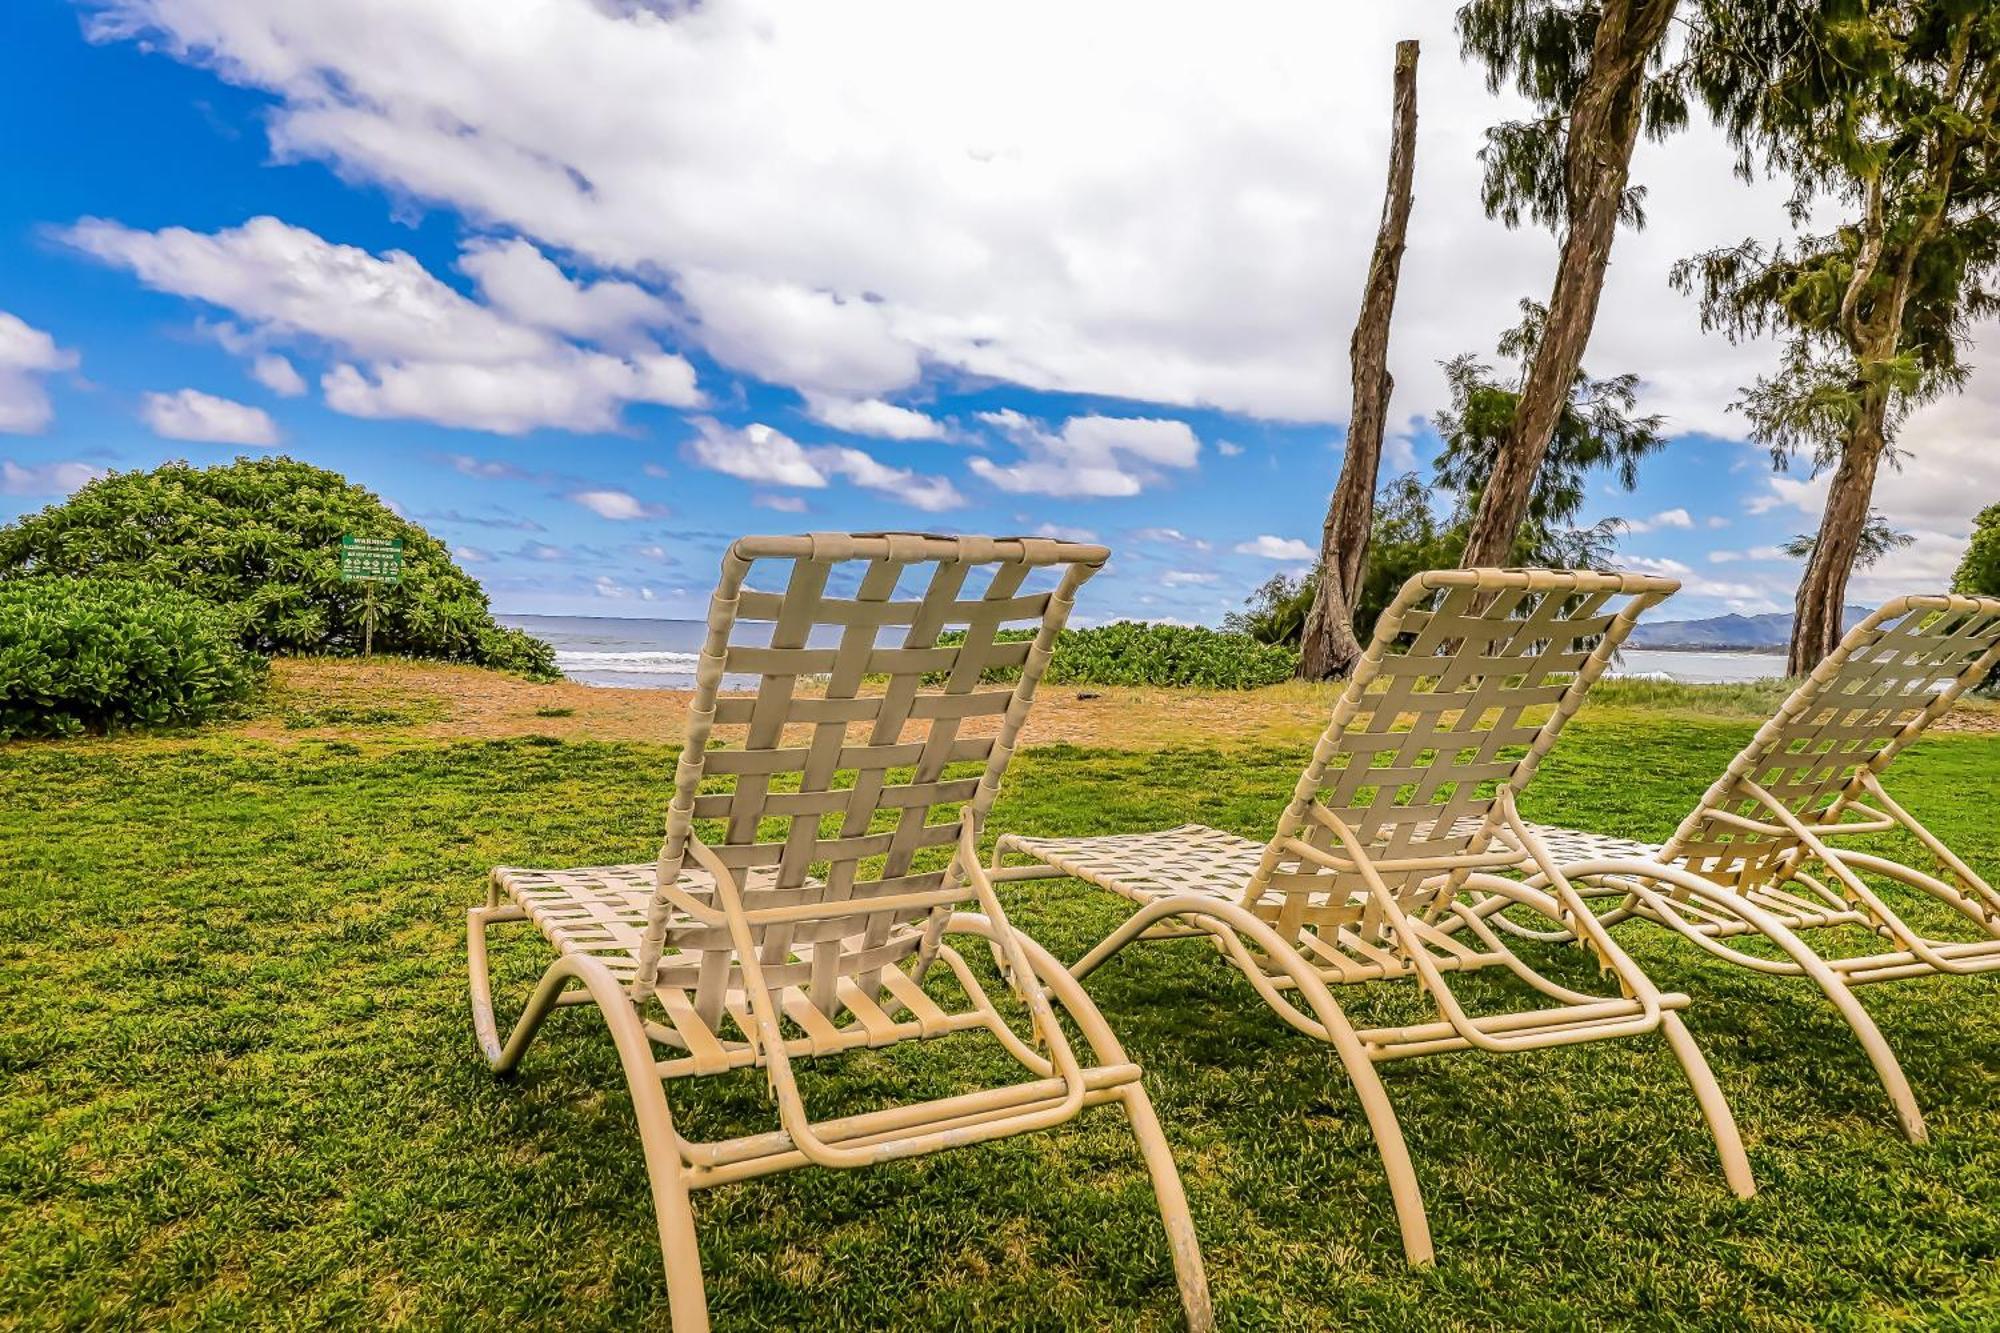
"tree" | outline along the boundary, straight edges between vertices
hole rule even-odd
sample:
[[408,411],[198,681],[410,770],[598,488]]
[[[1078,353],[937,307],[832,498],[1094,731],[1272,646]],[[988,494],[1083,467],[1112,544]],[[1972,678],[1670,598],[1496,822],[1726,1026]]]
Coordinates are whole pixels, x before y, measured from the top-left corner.
[[1514,544],[1547,451],[1570,398],[1598,307],[1611,246],[1620,220],[1642,223],[1642,191],[1629,186],[1629,161],[1642,125],[1658,136],[1685,124],[1685,106],[1672,83],[1649,82],[1648,70],[1657,66],[1677,0],[1473,0],[1458,11],[1462,53],[1485,64],[1489,88],[1496,92],[1509,81],[1544,113],[1537,119],[1494,126],[1483,151],[1485,210],[1515,227],[1524,215],[1562,234],[1558,266],[1547,309],[1546,327],[1520,390],[1516,410],[1501,440],[1462,556],[1465,565],[1501,564]]
[[1954,592],[1967,595],[2000,596],[2000,503],[1984,508],[1975,520],[1970,543],[1955,572],[1952,587]]
[[[1659,415],[1635,415],[1638,377],[1630,373],[1597,380],[1578,367],[1551,431],[1550,441],[1534,477],[1509,553],[1512,559],[1574,568],[1602,563],[1620,521],[1610,518],[1581,531],[1571,526],[1587,497],[1587,477],[1592,471],[1608,468],[1624,491],[1636,489],[1640,461],[1665,447]],[[1444,446],[1435,464],[1440,483],[1459,497],[1466,513],[1483,512],[1483,501],[1511,439],[1512,428],[1546,328],[1547,312],[1538,302],[1521,301],[1522,323],[1502,334],[1496,351],[1519,362],[1519,375],[1511,388],[1495,379],[1491,368],[1467,353],[1443,364],[1453,403],[1435,422]]]
[[[1952,590],[1958,594],[2000,597],[2000,503],[1984,508],[1975,520],[1972,537],[1954,575]],[[1996,665],[1982,686],[1990,691],[2000,687],[2000,665]]]
[[[1372,633],[1376,621],[1408,578],[1422,571],[1455,566],[1467,526],[1462,516],[1455,523],[1442,520],[1433,507],[1430,489],[1416,472],[1400,474],[1385,485],[1373,508],[1369,544],[1370,556],[1352,602],[1353,630],[1363,640]],[[1269,643],[1298,643],[1321,578],[1320,566],[1303,575],[1275,575],[1246,598],[1245,610],[1225,615],[1224,628]]]
[[1393,128],[1383,213],[1350,346],[1352,403],[1342,467],[1323,525],[1319,567],[1331,576],[1318,579],[1302,631],[1300,675],[1310,680],[1348,673],[1361,653],[1351,613],[1366,564],[1374,494],[1393,380],[1387,366],[1388,339],[1411,206],[1416,128],[1416,74],[1418,42],[1408,40],[1397,43],[1393,79]]
[[1882,463],[1894,463],[1896,430],[1910,409],[1962,384],[1966,371],[1960,356],[1970,322],[2000,307],[1991,283],[2000,253],[2000,8],[1977,0],[1705,0],[1706,17],[1676,77],[1722,122],[1739,150],[1738,173],[1751,178],[1760,167],[1792,178],[1792,224],[1802,227],[1822,200],[1845,207],[1848,219],[1832,230],[1766,246],[1752,240],[1692,257],[1674,269],[1675,285],[1699,293],[1704,324],[1736,339],[1775,331],[1785,338],[1779,369],[1745,390],[1738,406],[1779,467],[1806,453],[1814,471],[1834,469],[1822,517],[1797,593],[1788,672],[1805,675],[1839,642],[1847,583],[1866,539],[1871,492]]
[[[1892,552],[1912,546],[1915,540],[1914,535],[1894,529],[1880,511],[1870,510],[1858,541],[1854,564],[1855,569],[1867,569]],[[1781,550],[1793,558],[1810,560],[1818,541],[1817,533],[1800,533],[1782,545]]]
[[0,580],[43,575],[74,575],[156,583],[190,592],[228,611],[245,647],[260,653],[352,654],[360,649],[365,585],[340,580],[338,549],[343,534],[403,539],[402,582],[380,590],[376,646],[386,652],[491,665],[544,677],[556,676],[552,650],[540,640],[494,623],[483,588],[455,565],[445,545],[424,529],[397,516],[376,496],[338,474],[278,455],[205,468],[174,461],[148,472],[115,473],[88,483],[67,500],[0,529]]

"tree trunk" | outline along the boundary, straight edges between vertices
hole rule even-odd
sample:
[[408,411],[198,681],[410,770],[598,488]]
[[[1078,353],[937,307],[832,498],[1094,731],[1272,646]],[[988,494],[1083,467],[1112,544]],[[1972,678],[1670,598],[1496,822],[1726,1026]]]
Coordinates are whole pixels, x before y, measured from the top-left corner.
[[1527,511],[1534,482],[1563,407],[1567,404],[1594,322],[1628,180],[1630,159],[1641,124],[1641,97],[1648,59],[1663,38],[1678,0],[1604,0],[1587,75],[1570,112],[1565,159],[1567,224],[1543,334],[1525,381],[1511,431],[1498,454],[1462,557],[1464,567],[1505,564]]
[[1411,206],[1416,128],[1416,69],[1420,44],[1406,39],[1396,45],[1393,84],[1393,128],[1383,213],[1350,346],[1352,405],[1342,468],[1323,526],[1316,594],[1303,628],[1300,676],[1311,680],[1348,674],[1362,653],[1351,622],[1365,567],[1379,463],[1393,381],[1387,367],[1388,340]]
[[1796,678],[1810,673],[1839,643],[1844,633],[1843,616],[1849,582],[1869,510],[1872,489],[1885,446],[1889,392],[1885,384],[1866,389],[1855,424],[1830,485],[1817,537],[1795,596],[1795,620],[1788,653],[1787,674]]

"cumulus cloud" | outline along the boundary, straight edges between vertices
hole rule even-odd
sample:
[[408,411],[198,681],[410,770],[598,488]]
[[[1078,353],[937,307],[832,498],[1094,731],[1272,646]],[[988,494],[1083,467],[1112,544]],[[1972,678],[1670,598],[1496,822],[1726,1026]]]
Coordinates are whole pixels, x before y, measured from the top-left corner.
[[697,435],[686,444],[688,458],[702,467],[753,482],[810,489],[825,488],[833,477],[842,477],[854,485],[878,492],[929,513],[959,507],[965,500],[948,478],[926,475],[886,465],[864,451],[843,446],[806,447],[774,428],[760,422],[734,429],[710,418],[697,418]]
[[[691,407],[701,402],[692,365],[646,342],[609,352],[567,341],[558,332],[625,336],[652,312],[635,306],[635,288],[623,283],[574,284],[530,246],[474,242],[464,257],[490,302],[475,302],[441,281],[402,250],[375,255],[270,217],[207,235],[174,226],[153,233],[88,218],[60,233],[77,250],[131,271],[148,286],[227,310],[251,327],[245,338],[259,344],[290,341],[331,350],[337,361],[320,379],[328,406],[352,416],[416,419],[513,435],[544,426],[582,432],[616,429],[628,401]],[[537,311],[531,318],[520,318],[515,305]]]
[[758,493],[753,495],[751,502],[755,506],[783,513],[803,513],[807,508],[807,502],[801,496],[782,494]]
[[307,390],[306,382],[289,359],[279,354],[267,353],[255,357],[250,370],[251,376],[259,383],[280,396],[289,397],[303,395]]
[[852,433],[899,440],[939,439],[946,434],[945,424],[924,413],[874,398],[855,400],[809,392],[806,396],[808,413],[815,420],[834,428]]
[[980,413],[981,420],[1021,447],[1021,458],[1005,466],[982,456],[968,463],[973,472],[1005,492],[1091,497],[1122,497],[1136,495],[1163,475],[1162,469],[1188,469],[1197,463],[1200,445],[1193,430],[1181,421],[1146,418],[1120,418],[1095,415],[1072,417],[1055,433],[1014,409]]
[[1667,529],[1691,529],[1694,525],[1692,517],[1687,509],[1676,507],[1656,513],[1649,518],[1628,519],[1620,520],[1627,532],[1639,534]]
[[[432,0],[422,6],[339,0],[276,8],[237,0],[98,0],[87,28],[97,40],[140,39],[273,95],[269,135],[280,159],[313,159],[619,272],[671,274],[698,337],[722,363],[796,387],[862,399],[898,390],[935,365],[1033,387],[1331,421],[1347,411],[1344,344],[1376,226],[1393,41],[1422,39],[1425,128],[1392,359],[1400,403],[1427,412],[1446,401],[1438,360],[1489,346],[1523,294],[1544,295],[1555,247],[1545,233],[1506,231],[1477,213],[1480,130],[1521,110],[1457,58],[1451,6],[1270,5],[1252,22],[1216,22],[1214,8],[1191,3],[948,5],[892,0],[832,8],[805,0],[754,0],[723,6],[610,3],[525,7],[497,25],[482,0]],[[1621,236],[1591,354],[1596,371],[1645,370],[1644,409],[1667,412],[1676,428],[1741,432],[1721,409],[1764,353],[1731,349],[1701,331],[1692,304],[1663,294],[1665,267],[1680,254],[1782,229],[1783,189],[1725,187],[1731,150],[1708,128],[1639,148],[1633,180],[1650,188],[1648,229]],[[909,51],[978,52],[978,59],[910,60]]]
[[155,434],[164,438],[200,442],[265,447],[275,445],[279,439],[278,427],[268,413],[259,408],[185,387],[174,393],[149,392],[143,395],[139,415]]
[[78,359],[74,352],[59,348],[50,334],[31,326],[13,314],[0,310],[0,433],[29,434],[41,432],[53,417],[53,408],[40,378],[50,373],[75,367]]
[[1209,541],[1191,536],[1179,529],[1171,527],[1148,527],[1135,530],[1130,534],[1132,541],[1181,546],[1204,553],[1212,549]]
[[1211,571],[1195,571],[1174,569],[1163,572],[1158,578],[1161,585],[1169,588],[1210,585],[1218,581],[1219,576]]
[[1254,539],[1240,543],[1233,548],[1235,553],[1284,562],[1311,562],[1317,558],[1317,552],[1303,541],[1295,538],[1282,538],[1264,533]]
[[0,493],[12,496],[49,496],[66,495],[91,481],[108,474],[106,469],[75,460],[65,460],[34,464],[25,464],[9,459],[0,461]]
[[641,501],[626,491],[610,488],[580,490],[569,493],[566,498],[608,520],[623,521],[662,516],[668,511],[661,505]]

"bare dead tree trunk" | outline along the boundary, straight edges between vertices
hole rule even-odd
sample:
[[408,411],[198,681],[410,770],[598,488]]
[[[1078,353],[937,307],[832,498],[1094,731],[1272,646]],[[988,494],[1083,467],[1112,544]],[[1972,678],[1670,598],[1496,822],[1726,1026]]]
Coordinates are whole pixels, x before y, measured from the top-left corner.
[[1795,596],[1795,620],[1788,653],[1787,675],[1807,675],[1837,646],[1844,632],[1843,619],[1847,588],[1868,513],[1872,490],[1886,443],[1885,425],[1888,402],[1887,386],[1871,386],[1864,398],[1856,425],[1832,479],[1816,540]]
[[1628,180],[1631,156],[1641,124],[1642,92],[1648,58],[1661,41],[1678,0],[1605,0],[1585,81],[1570,112],[1565,162],[1568,221],[1543,334],[1525,381],[1510,434],[1498,454],[1462,557],[1464,567],[1505,564],[1527,510],[1533,485],[1562,410],[1569,398],[1594,322]]
[[1383,213],[1350,346],[1352,405],[1342,468],[1324,520],[1316,594],[1303,628],[1300,675],[1308,680],[1347,675],[1362,653],[1351,622],[1365,567],[1379,464],[1393,380],[1387,366],[1388,340],[1411,206],[1416,128],[1416,70],[1420,44],[1406,39],[1396,45],[1393,84],[1393,127]]

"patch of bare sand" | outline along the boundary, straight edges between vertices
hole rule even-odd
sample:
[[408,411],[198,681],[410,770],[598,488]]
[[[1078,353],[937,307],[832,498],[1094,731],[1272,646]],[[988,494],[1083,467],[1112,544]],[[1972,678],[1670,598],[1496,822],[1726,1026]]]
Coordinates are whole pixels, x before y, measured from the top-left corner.
[[[441,739],[538,735],[581,740],[679,742],[684,731],[690,696],[688,691],[606,688],[565,681],[538,683],[471,667],[388,659],[322,659],[281,659],[273,664],[271,703],[261,714],[236,728],[242,734],[274,739],[304,735]],[[1308,745],[1323,726],[1335,695],[1332,687],[1292,683],[1250,692],[1044,685],[1039,691],[1020,744],[1151,749],[1180,745]],[[968,735],[992,731],[998,719],[981,717],[965,724]]]
[[[273,663],[273,688],[267,709],[236,729],[242,734],[272,739],[301,737],[453,739],[540,735],[577,740],[679,742],[684,732],[690,696],[688,691],[605,688],[564,681],[538,683],[478,668],[392,659],[321,659],[283,659]],[[1143,749],[1183,746],[1310,746],[1328,718],[1338,688],[1332,685],[1289,683],[1251,691],[1043,685],[1024,729],[1021,744]],[[2000,735],[2000,705],[1982,700],[1964,702],[1935,727],[1939,731]],[[990,734],[998,719],[984,718],[967,722],[967,734]],[[1757,721],[1759,714],[1743,712],[1740,720]]]

